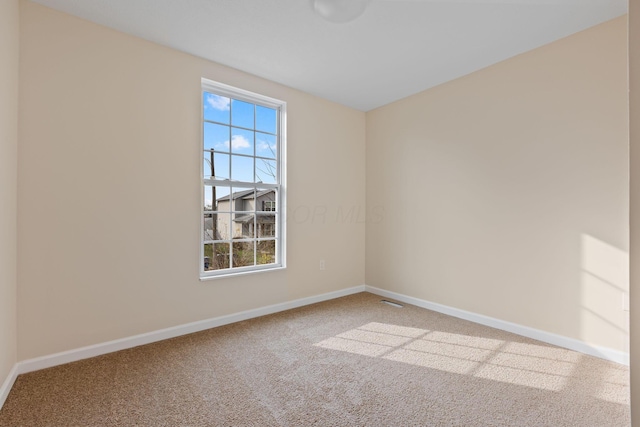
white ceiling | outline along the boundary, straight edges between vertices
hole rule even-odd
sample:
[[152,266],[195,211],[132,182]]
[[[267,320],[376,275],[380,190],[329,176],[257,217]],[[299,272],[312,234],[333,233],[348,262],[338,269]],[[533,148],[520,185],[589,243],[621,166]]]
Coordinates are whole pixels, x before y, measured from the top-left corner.
[[314,14],[310,0],[34,0],[39,3],[130,34],[260,76],[363,111],[367,111],[464,75],[626,13],[628,0],[372,0],[362,16],[351,22],[340,24],[328,22]]

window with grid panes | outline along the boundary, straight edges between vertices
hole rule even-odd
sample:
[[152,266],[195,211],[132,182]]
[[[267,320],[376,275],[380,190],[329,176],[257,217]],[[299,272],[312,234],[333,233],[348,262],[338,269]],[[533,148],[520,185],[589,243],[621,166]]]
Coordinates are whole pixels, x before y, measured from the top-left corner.
[[204,79],[202,83],[202,156],[203,177],[202,232],[200,274],[202,278],[280,268],[284,267],[284,243],[283,213],[278,207],[283,206],[284,192],[283,182],[284,172],[283,155],[284,151],[285,103],[281,101]]

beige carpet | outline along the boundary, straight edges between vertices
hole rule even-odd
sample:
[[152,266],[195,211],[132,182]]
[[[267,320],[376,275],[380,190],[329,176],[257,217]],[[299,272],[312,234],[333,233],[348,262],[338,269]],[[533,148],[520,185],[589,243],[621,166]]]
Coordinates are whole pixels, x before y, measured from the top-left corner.
[[313,426],[544,426],[611,427],[630,426],[628,368],[615,364],[412,306],[397,308],[381,303],[379,296],[363,293],[294,310],[20,376],[0,413],[0,426]]

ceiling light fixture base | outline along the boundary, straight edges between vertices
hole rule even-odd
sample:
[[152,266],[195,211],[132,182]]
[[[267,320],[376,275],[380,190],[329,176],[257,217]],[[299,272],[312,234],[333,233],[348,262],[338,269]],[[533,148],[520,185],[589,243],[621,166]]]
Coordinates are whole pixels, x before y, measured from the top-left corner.
[[335,23],[344,23],[352,21],[363,14],[370,1],[371,0],[311,0],[311,4],[314,11],[325,20]]

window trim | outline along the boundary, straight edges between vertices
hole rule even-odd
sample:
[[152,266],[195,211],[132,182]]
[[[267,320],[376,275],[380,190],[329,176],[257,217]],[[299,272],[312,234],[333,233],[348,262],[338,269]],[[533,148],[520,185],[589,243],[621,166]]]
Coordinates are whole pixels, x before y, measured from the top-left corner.
[[[200,131],[199,146],[200,192],[199,211],[200,223],[199,276],[201,281],[207,280],[261,272],[281,270],[286,268],[286,198],[286,102],[266,96],[204,78],[201,78],[200,99]],[[276,211],[276,221],[275,226],[277,231],[275,235],[276,249],[276,263],[207,271],[204,270],[204,189],[207,181],[204,177],[203,161],[204,121],[204,91],[229,98],[278,110],[277,133],[278,137],[276,150],[277,174],[277,184],[264,184],[254,183],[254,187],[263,188],[276,188],[277,199],[274,204],[281,209]],[[229,180],[229,184],[236,188],[240,188],[244,186],[236,181]],[[264,240],[256,236],[252,241],[258,242]]]

